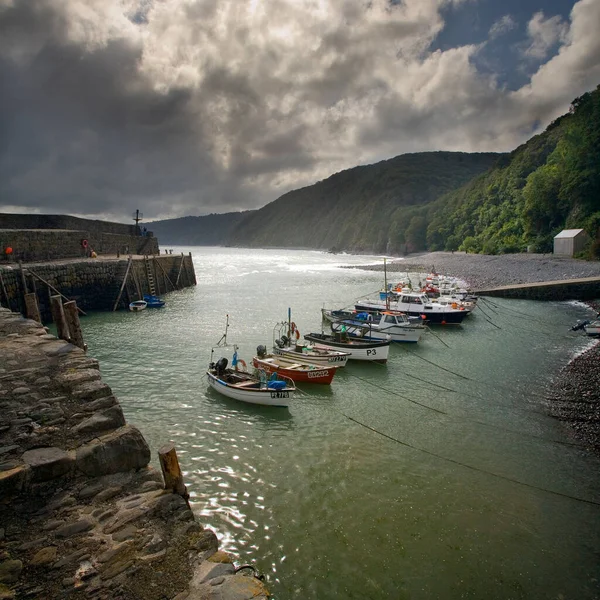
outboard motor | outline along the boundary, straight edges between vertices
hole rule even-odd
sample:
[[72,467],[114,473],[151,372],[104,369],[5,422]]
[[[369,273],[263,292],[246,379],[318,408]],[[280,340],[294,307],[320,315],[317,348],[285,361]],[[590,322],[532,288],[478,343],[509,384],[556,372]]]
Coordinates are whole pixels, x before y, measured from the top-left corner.
[[283,348],[284,344],[282,340],[283,339],[276,339],[275,341],[275,345],[279,348]]
[[224,357],[222,357],[216,362],[215,367],[216,372],[218,376],[222,376],[225,372],[228,363],[228,359]]
[[284,335],[281,336],[281,341],[283,345],[288,345],[290,340],[288,336]]
[[256,349],[257,355],[259,358],[263,358],[266,356],[267,352],[267,350],[265,346],[263,345],[258,345]]

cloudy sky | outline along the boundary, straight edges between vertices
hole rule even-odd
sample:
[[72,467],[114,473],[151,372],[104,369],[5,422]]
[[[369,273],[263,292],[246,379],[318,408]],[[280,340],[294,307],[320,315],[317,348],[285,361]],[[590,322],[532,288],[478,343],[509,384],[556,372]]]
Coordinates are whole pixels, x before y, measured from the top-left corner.
[[411,152],[430,150],[509,151],[548,125],[553,119],[567,111],[572,99],[600,85],[600,0],[0,0],[0,212],[66,213],[126,222],[138,207],[147,220],[259,208],[289,190],[311,184],[341,170]]

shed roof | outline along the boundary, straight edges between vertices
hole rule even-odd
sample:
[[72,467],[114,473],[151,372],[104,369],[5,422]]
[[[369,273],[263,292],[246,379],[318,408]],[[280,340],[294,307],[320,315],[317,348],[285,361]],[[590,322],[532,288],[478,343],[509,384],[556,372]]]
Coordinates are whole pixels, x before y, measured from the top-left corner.
[[565,229],[555,236],[554,239],[561,238],[571,238],[575,237],[580,233],[584,231],[583,229]]

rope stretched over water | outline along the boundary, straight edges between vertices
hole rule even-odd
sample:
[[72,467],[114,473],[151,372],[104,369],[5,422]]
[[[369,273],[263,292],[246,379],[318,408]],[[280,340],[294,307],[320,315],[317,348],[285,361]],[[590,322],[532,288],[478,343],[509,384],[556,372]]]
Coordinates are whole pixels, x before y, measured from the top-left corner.
[[358,425],[401,445],[456,465],[484,474],[492,476],[505,481],[523,486],[532,489],[564,498],[596,506],[600,506],[600,502],[570,495],[534,485],[505,476],[446,457],[397,439],[366,424],[361,422],[354,418],[341,412],[343,416]]

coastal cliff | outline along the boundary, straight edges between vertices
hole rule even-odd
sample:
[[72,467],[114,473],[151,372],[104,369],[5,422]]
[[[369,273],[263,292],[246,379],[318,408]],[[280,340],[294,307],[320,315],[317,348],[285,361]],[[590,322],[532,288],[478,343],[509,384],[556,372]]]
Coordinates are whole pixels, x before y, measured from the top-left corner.
[[166,488],[161,474],[149,466],[151,451],[140,431],[125,421],[119,402],[101,378],[98,362],[74,346],[47,333],[46,327],[0,308],[0,598],[19,598],[172,599],[182,600],[267,598],[267,590],[259,579],[236,572],[231,556],[219,550],[215,533],[200,526],[184,497]]

